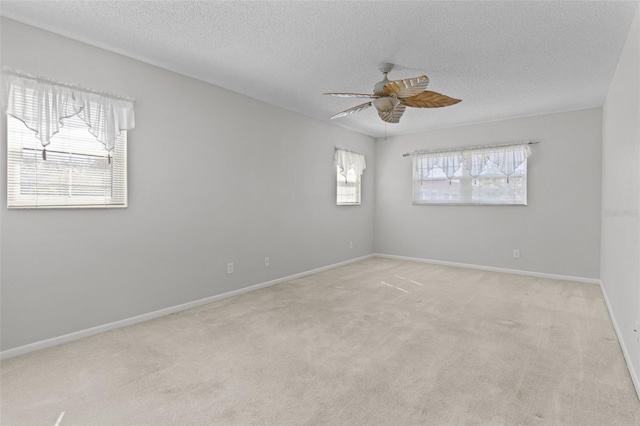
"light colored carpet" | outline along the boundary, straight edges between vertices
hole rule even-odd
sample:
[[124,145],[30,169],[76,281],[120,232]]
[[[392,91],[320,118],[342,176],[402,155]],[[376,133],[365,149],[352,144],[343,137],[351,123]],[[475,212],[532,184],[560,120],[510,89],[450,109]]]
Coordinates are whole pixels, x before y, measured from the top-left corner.
[[132,326],[1,362],[1,422],[7,425],[53,425],[64,410],[61,425],[165,425],[173,424],[231,425],[248,424],[285,425],[311,424],[360,425],[640,425],[640,408],[598,286],[594,285],[376,258],[367,260]]

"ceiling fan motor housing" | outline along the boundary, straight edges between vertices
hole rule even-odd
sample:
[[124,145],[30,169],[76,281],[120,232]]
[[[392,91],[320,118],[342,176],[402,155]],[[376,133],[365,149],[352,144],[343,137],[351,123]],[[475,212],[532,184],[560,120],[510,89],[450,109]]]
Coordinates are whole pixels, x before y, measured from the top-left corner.
[[382,94],[384,85],[388,83],[389,81],[387,77],[388,72],[389,72],[394,68],[394,64],[390,63],[382,63],[378,65],[379,71],[384,75],[383,79],[375,84],[374,89],[374,94]]
[[374,89],[374,94],[379,95],[379,94],[383,94],[383,89],[384,87],[389,81],[387,77],[386,72],[383,79],[375,84]]

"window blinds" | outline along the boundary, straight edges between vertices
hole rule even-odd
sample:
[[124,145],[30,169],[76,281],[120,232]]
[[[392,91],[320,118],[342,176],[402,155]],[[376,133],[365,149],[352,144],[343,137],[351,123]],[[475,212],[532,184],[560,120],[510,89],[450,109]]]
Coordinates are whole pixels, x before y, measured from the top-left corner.
[[7,193],[8,208],[35,207],[127,207],[126,163],[126,150],[127,134],[123,131],[114,142],[114,148],[109,154],[89,131],[87,125],[76,115],[65,119],[59,132],[53,136],[46,148],[46,161],[43,157],[44,148],[35,134],[20,121],[10,116],[8,118]]

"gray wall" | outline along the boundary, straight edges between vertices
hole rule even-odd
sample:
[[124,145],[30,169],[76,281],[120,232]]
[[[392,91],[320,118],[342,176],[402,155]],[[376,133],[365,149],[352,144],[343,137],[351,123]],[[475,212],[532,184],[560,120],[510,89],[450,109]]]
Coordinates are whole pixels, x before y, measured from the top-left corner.
[[[372,138],[354,133],[149,65],[3,18],[1,22],[2,64],[54,79],[136,98],[136,127],[129,135],[129,205],[128,209],[6,210],[6,162],[2,160],[1,245],[1,346],[4,350],[221,293],[362,256],[373,252],[375,145]],[[368,165],[363,177],[362,206],[335,206],[335,144],[365,153]],[[226,275],[226,262],[235,262],[235,275]],[[0,152],[6,153],[6,131],[2,131]],[[271,257],[271,267],[264,267],[265,256]]]
[[[601,162],[601,108],[436,130],[420,134],[376,140],[376,224],[375,249],[379,253],[588,278],[599,278]],[[511,142],[526,140],[541,141],[532,147],[533,153],[528,162],[528,206],[412,206],[412,189],[411,157],[402,158],[402,154],[414,150]],[[521,249],[521,259],[512,258],[512,249]]]
[[638,376],[640,372],[640,345],[637,340],[635,321],[640,319],[640,218],[637,213],[640,207],[640,8],[634,21],[611,83],[603,110],[603,139],[602,238],[601,279],[611,307],[611,311],[619,330],[622,341],[636,375],[636,385],[640,391]]

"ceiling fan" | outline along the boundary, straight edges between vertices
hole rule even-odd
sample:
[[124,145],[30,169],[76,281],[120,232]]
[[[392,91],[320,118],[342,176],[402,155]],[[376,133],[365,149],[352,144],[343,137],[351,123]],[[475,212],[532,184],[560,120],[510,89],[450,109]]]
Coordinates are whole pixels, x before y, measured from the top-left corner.
[[381,119],[389,123],[398,123],[407,107],[424,108],[435,108],[444,107],[456,104],[462,101],[436,92],[425,90],[429,82],[428,76],[424,75],[414,78],[392,81],[388,80],[387,75],[393,68],[395,64],[387,63],[378,64],[379,71],[384,75],[383,80],[375,84],[373,94],[347,93],[323,93],[327,95],[342,97],[369,98],[373,100],[348,109],[334,115],[329,119],[335,119],[361,111],[371,106],[375,107]]

